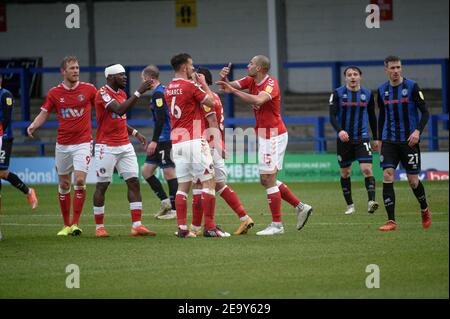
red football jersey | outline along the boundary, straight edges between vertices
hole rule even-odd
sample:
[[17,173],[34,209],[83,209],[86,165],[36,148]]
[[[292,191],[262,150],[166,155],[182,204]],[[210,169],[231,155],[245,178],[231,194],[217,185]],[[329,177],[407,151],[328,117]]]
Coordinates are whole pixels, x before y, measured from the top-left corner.
[[[248,89],[250,94],[257,95],[261,92],[264,92],[270,96],[270,100],[267,102],[261,105],[259,109],[254,111],[256,120],[256,124],[255,131],[262,137],[268,139],[272,136],[281,135],[287,131],[280,114],[280,92],[277,80],[267,75],[260,83],[255,83],[253,78],[249,76],[243,78],[237,81],[237,82],[241,89]],[[259,134],[258,129],[261,129],[264,128],[265,133]],[[276,134],[271,134],[271,129],[277,129]]]
[[[220,132],[221,136],[221,146],[223,150],[224,148],[224,127],[224,116],[222,103],[220,97],[215,93],[213,93],[215,101],[215,105],[213,109],[208,107],[205,104],[203,107],[205,114],[205,118],[208,117],[211,113],[215,113]],[[209,124],[207,120],[205,122],[205,129],[209,129]],[[212,136],[208,138],[208,142],[211,143],[213,138]]]
[[173,80],[165,89],[164,93],[166,102],[169,107],[171,123],[171,132],[172,144],[194,139],[198,139],[202,136],[205,126],[204,112],[201,105],[207,97],[207,93],[192,81],[178,78]]
[[64,83],[50,89],[44,103],[40,109],[49,113],[56,109],[58,118],[57,143],[64,145],[72,145],[90,142],[92,139],[91,112],[97,90],[93,84],[80,82],[72,88],[68,88]]
[[120,104],[127,100],[127,96],[125,92],[120,89],[116,92],[106,84],[98,90],[95,98],[96,118],[98,125],[96,135],[96,143],[101,144],[105,144],[109,146],[122,146],[130,143],[128,135],[126,116],[126,114],[121,116],[108,110],[108,106],[113,100]]

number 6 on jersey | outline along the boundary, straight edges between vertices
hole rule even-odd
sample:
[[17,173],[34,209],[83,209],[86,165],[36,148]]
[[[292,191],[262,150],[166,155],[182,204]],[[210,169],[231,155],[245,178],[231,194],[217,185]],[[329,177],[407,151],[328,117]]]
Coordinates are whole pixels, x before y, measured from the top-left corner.
[[181,110],[179,106],[175,105],[176,101],[176,96],[173,96],[171,102],[171,106],[170,110],[172,115],[176,118],[179,119],[181,116]]

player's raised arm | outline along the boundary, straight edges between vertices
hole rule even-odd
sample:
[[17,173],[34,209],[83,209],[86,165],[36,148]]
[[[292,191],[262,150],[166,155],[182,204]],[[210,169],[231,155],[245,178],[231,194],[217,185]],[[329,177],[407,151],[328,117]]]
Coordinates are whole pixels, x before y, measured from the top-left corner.
[[134,94],[125,101],[124,102],[120,104],[116,101],[112,101],[112,102],[108,104],[107,108],[112,112],[117,113],[115,114],[121,115],[125,114],[129,109],[135,105],[141,95],[142,94],[151,89],[152,81],[153,80],[147,80],[142,82],[138,89],[134,92]]
[[219,74],[221,81],[223,81],[229,83],[232,87],[236,89],[240,89],[240,87],[237,81],[230,81],[228,78],[229,73],[231,72],[232,64],[233,63],[229,62],[227,67],[222,68],[222,69],[219,73]]
[[207,96],[202,102],[203,104],[208,106],[210,107],[214,107],[215,105],[215,101],[214,96],[207,83],[206,84],[205,76],[202,74],[194,72],[192,76],[195,82],[200,85],[202,89],[206,92]]
[[236,81],[232,82],[218,81],[215,83],[223,88],[220,90],[226,93],[230,93],[235,95],[245,102],[253,106],[254,105],[259,106],[271,100],[271,96],[264,91],[262,91],[257,95],[250,94],[245,92],[243,92],[236,88],[231,84],[235,83],[237,86],[237,82]]

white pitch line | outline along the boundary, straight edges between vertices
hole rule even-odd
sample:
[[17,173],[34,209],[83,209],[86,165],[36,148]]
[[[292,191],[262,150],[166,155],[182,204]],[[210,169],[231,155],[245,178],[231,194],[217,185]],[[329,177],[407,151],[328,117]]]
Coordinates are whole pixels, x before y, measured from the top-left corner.
[[[2,226],[12,226],[35,227],[60,227],[62,224],[32,224],[10,223],[1,223]],[[343,226],[364,225],[368,225],[368,223],[309,223],[308,228],[312,226],[318,225],[323,226],[334,226],[338,225]],[[147,223],[147,225],[151,225],[150,228],[159,227],[176,227],[176,223],[169,225],[165,224],[159,225],[152,223]],[[111,224],[111,225],[106,224],[106,227],[131,227],[131,224],[123,225]],[[219,223],[218,226],[236,226],[238,223]],[[433,221],[433,224],[448,224],[448,221]],[[399,225],[416,225],[416,222],[403,222]],[[95,225],[84,225],[81,227],[95,227]],[[284,225],[293,226],[296,224],[288,224],[286,222]],[[264,223],[259,225],[265,225]]]
[[[38,218],[43,217],[57,217],[61,216],[60,213],[51,214],[38,214],[33,214],[9,215],[4,214],[0,215],[0,218],[4,218],[27,217],[34,217]],[[129,217],[131,213],[117,214],[108,214],[106,211],[105,218],[116,217]],[[228,213],[223,213],[213,214],[216,216],[237,216],[232,212]],[[432,216],[435,215],[449,215],[449,212],[432,212]],[[415,216],[415,215],[419,216],[419,214],[411,213],[406,214],[401,214],[401,216]],[[362,215],[371,216],[371,215],[364,213],[357,213],[353,215],[360,216],[364,216]],[[284,217],[294,216],[293,214],[289,213],[284,213]],[[145,213],[143,213],[143,217],[153,216],[153,212],[148,215]],[[250,212],[249,216],[259,216],[256,214],[251,214]],[[327,215],[330,216],[339,216],[339,215],[343,216],[343,213],[338,215]],[[269,216],[270,214],[269,212],[262,214]],[[89,213],[88,212],[89,216],[95,216]],[[84,216],[86,213],[81,214]],[[347,218],[352,218],[351,216]]]

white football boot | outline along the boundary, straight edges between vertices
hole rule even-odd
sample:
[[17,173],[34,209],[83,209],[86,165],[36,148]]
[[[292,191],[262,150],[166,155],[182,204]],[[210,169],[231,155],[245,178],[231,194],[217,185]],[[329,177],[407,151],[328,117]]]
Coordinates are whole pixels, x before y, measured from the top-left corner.
[[307,221],[313,210],[312,206],[309,205],[304,203],[300,203],[296,208],[297,218],[297,229],[300,230],[304,227]]
[[378,209],[379,205],[376,201],[369,201],[368,204],[368,213],[371,213],[372,214]]
[[256,233],[256,235],[262,236],[273,235],[284,234],[284,228],[282,224],[280,224],[278,225],[272,222],[273,223],[269,224],[267,228]]
[[354,204],[349,205],[347,206],[347,210],[345,211],[345,215],[350,215],[355,213],[355,209]]

